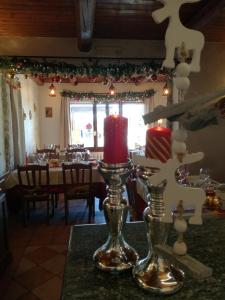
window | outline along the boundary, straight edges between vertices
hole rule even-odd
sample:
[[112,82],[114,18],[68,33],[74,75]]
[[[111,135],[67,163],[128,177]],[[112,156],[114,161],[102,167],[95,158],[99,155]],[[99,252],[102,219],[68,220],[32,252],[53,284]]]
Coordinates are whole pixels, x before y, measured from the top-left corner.
[[109,115],[118,114],[119,114],[119,104],[117,103],[111,103],[113,104],[109,104]]
[[71,134],[70,141],[71,139],[71,144],[84,144],[84,146],[96,149],[100,148],[104,146],[104,118],[108,115],[115,114],[119,114],[120,111],[122,111],[122,115],[128,119],[128,145],[129,149],[134,149],[140,146],[145,145],[145,141],[146,127],[142,118],[144,111],[144,103],[113,103],[107,104],[93,103],[95,104],[87,103],[71,103],[70,106]]
[[70,139],[72,144],[84,144],[86,148],[87,147],[94,147],[94,142],[93,135],[94,137],[93,124],[93,104],[71,104],[70,107],[71,130],[71,135]]
[[141,103],[127,103],[123,105],[122,109],[123,111],[122,115],[128,119],[128,145],[129,149],[134,149],[139,147],[145,145],[146,132],[146,128],[142,117],[144,114],[144,105]]
[[97,135],[97,146],[99,147],[103,147],[104,145],[104,119],[106,116],[106,104],[98,104],[96,105],[97,109],[97,119],[96,117],[97,125],[97,131],[96,129]]

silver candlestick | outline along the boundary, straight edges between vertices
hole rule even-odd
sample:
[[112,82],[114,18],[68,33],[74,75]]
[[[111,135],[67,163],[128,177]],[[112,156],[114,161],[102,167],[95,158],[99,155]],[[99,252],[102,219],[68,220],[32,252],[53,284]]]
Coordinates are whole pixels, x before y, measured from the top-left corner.
[[141,178],[143,182],[146,186],[148,191],[147,196],[148,207],[144,210],[144,220],[146,225],[149,250],[147,257],[137,262],[137,263],[133,270],[133,276],[139,286],[145,290],[158,294],[172,294],[179,290],[182,287],[184,278],[184,273],[180,270],[171,265],[169,261],[163,257],[163,254],[159,253],[155,247],[158,243],[162,245],[166,244],[170,226],[170,224],[161,222],[161,217],[163,216],[165,208],[163,198],[163,194],[165,182],[158,186],[151,186],[150,178],[156,171],[149,168],[144,168],[143,174]]
[[122,196],[124,189],[124,185],[130,173],[132,166],[131,162],[116,164],[107,164],[100,160],[99,165],[99,171],[102,175],[108,187],[108,194],[106,199],[104,200],[103,205],[104,213],[109,232],[107,242],[94,252],[93,258],[96,267],[104,271],[113,272],[121,272],[132,268],[138,260],[138,254],[134,249],[125,242],[122,232],[127,218],[128,208],[127,201]]

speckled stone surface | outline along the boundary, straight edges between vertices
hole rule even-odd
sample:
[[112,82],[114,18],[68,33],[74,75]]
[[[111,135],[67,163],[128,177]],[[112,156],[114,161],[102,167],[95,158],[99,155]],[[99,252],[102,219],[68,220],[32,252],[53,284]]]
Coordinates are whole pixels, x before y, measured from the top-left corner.
[[[188,299],[201,300],[220,300],[225,299],[225,217],[219,218],[209,218],[204,220],[204,224],[201,226],[190,225],[185,237],[188,247],[188,253],[209,267],[213,268],[213,275],[210,279],[200,282],[191,278],[186,276],[183,288],[176,294],[169,296],[161,296],[148,293],[138,287],[132,277],[130,272],[118,275],[112,275],[96,269],[93,264],[92,258],[93,252],[106,241],[107,235],[107,230],[106,225],[94,225],[72,226],[68,252],[64,276],[64,282],[62,290],[62,300],[80,300],[91,299],[118,300],[127,299],[131,300],[136,299],[145,299],[152,300],[169,298],[176,300],[184,300]],[[141,258],[145,257],[148,251],[145,227],[144,222],[138,223],[127,223],[124,231],[124,235],[127,242],[137,250]],[[174,239],[175,232],[172,229],[169,239],[169,245]]]

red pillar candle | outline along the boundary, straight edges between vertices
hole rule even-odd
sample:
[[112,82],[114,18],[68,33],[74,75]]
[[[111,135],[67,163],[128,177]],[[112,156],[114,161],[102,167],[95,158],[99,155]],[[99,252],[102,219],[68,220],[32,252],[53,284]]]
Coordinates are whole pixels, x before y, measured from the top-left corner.
[[110,115],[104,119],[104,162],[113,164],[118,163],[123,163],[128,161],[128,154],[127,137],[128,119],[119,115]]
[[145,156],[149,158],[156,159],[160,160],[162,162],[166,162],[171,156],[171,130],[172,129],[158,126],[157,127],[149,128],[146,133],[146,141]]

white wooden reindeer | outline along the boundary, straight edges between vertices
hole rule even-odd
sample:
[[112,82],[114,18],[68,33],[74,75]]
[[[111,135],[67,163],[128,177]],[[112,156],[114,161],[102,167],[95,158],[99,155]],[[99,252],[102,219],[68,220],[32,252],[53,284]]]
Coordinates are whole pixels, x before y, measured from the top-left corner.
[[164,191],[163,197],[165,205],[165,213],[162,219],[163,222],[172,223],[172,210],[177,207],[178,203],[182,200],[184,209],[192,206],[195,208],[194,215],[190,217],[189,222],[191,224],[202,224],[202,219],[201,215],[202,211],[202,206],[204,203],[206,198],[204,190],[200,188],[186,187],[178,184],[175,177],[175,173],[177,169],[182,165],[192,163],[198,161],[202,159],[204,155],[201,151],[197,153],[187,154],[186,153],[181,162],[177,157],[168,159],[166,163],[163,163],[158,160],[150,159],[140,156],[135,155],[133,159],[134,163],[146,167],[158,168],[160,171],[150,177],[150,181],[152,185],[156,185],[160,184],[164,180],[166,180],[166,185]]
[[157,10],[152,13],[152,17],[156,23],[161,23],[167,18],[169,18],[169,24],[165,35],[166,57],[162,65],[167,68],[175,68],[174,57],[176,48],[181,48],[183,44],[186,50],[192,50],[193,52],[192,60],[190,66],[190,71],[196,72],[200,72],[200,60],[201,52],[203,48],[204,44],[204,35],[200,32],[195,30],[189,29],[182,24],[179,17],[179,10],[181,6],[185,3],[192,3],[202,1],[200,0],[157,0],[164,4],[164,7]]

